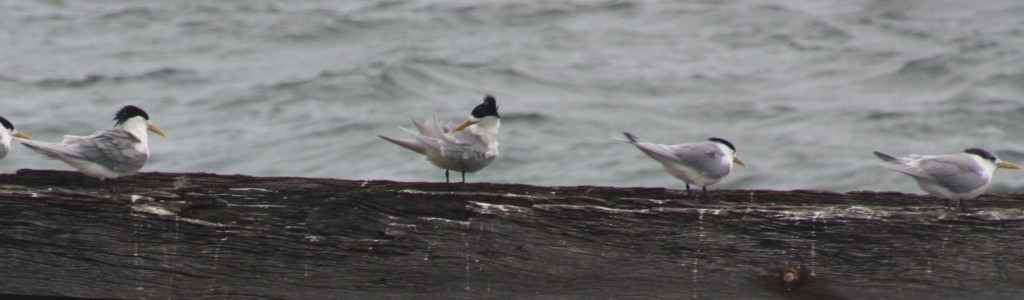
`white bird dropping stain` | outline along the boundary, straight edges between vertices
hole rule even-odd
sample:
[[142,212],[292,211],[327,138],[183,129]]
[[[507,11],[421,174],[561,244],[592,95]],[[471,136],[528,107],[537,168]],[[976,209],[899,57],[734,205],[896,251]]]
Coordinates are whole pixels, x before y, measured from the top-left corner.
[[[940,244],[939,255],[941,257],[946,248],[946,245],[952,230],[952,225],[947,225],[947,229],[945,234],[942,235],[942,240]],[[928,259],[927,263],[926,264],[926,274],[931,274],[932,272],[931,259]]]
[[228,237],[224,237],[217,242],[215,246],[214,253],[214,263],[213,268],[214,270],[218,269],[219,265],[219,256],[220,248],[223,243],[228,240]]
[[466,232],[469,228],[468,222],[464,227],[462,231],[463,249],[465,284],[464,290],[471,293],[472,289],[470,283],[470,276],[471,269],[470,265],[469,248],[469,242],[466,236]]
[[703,214],[704,216],[705,209],[698,209],[699,215],[698,221],[699,229],[698,241],[702,243],[704,235],[703,218]]
[[[482,221],[479,227],[479,231],[477,237],[478,245],[484,244],[482,245],[489,245],[489,243],[483,243],[479,242],[482,236],[485,236],[486,232],[485,225]],[[480,261],[479,256],[475,261],[477,265],[478,271],[481,274],[486,274],[484,269],[484,265]],[[491,283],[490,276],[485,277],[485,291],[490,292],[491,290]]]
[[[180,217],[175,214],[174,222],[175,228],[172,237],[174,241],[171,246],[169,255],[168,255],[166,247],[164,251],[165,256],[164,258],[163,267],[167,269],[173,269],[168,262],[172,260],[177,256],[178,250],[178,241],[180,240],[179,225],[179,221]],[[177,276],[171,275],[166,277],[170,280],[169,281],[168,286],[175,286],[174,282]]]
[[137,220],[138,215],[136,214],[134,210],[130,210],[130,214],[132,217],[133,222],[132,226],[133,236],[132,243],[133,251],[132,249],[133,265],[137,266],[141,265],[141,260],[139,257],[139,234],[140,236],[139,229],[140,225]]
[[947,229],[946,234],[944,234],[942,239],[941,246],[940,250],[945,250],[948,239],[948,237],[951,231],[952,227],[952,225],[947,225]]
[[[699,275],[699,257],[694,257],[692,274],[693,273],[693,290],[692,299],[698,299]],[[703,216],[706,209],[698,209],[698,223],[699,227],[698,236],[698,244],[703,244],[704,233],[703,220]],[[697,253],[702,252],[698,248]]]
[[822,212],[818,211],[813,214],[812,219],[811,241],[810,250],[810,275],[813,276],[817,274],[815,274],[816,240],[816,219],[820,216]]
[[697,300],[698,296],[698,272],[699,258],[695,257],[693,263],[693,271],[692,269],[693,277],[693,291],[692,298]]

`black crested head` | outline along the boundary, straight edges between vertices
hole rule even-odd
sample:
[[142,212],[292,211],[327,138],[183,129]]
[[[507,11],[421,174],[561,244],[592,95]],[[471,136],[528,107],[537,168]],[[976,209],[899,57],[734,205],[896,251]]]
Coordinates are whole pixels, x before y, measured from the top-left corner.
[[13,131],[14,129],[14,128],[13,124],[6,119],[2,117],[0,117],[0,124],[9,131]]
[[729,148],[735,153],[736,149],[734,145],[730,142],[722,138],[714,137],[712,137],[707,140],[710,141],[720,143],[725,145]]
[[496,99],[490,95],[486,95],[483,103],[479,105],[474,108],[471,114],[475,118],[480,119],[489,116],[500,117],[498,113],[498,107],[496,103]]
[[116,113],[114,120],[117,120],[116,125],[120,125],[124,122],[131,118],[140,116],[149,121],[149,117],[147,113],[141,109],[135,106],[131,105],[125,106]]
[[987,150],[979,148],[970,148],[964,150],[965,153],[974,154],[979,156],[994,163],[995,162],[997,161],[997,157],[991,152]]

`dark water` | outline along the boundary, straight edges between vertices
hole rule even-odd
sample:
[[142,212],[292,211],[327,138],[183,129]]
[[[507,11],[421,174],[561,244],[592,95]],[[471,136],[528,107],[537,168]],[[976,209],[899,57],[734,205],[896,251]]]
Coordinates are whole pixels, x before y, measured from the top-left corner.
[[[129,103],[143,106],[171,138],[151,138],[152,158],[143,171],[205,172],[415,181],[441,181],[443,173],[414,154],[377,139],[376,134],[404,136],[397,126],[410,124],[409,117],[434,116],[460,122],[487,92],[498,97],[503,119],[500,159],[469,180],[552,185],[660,186],[678,188],[682,185],[634,148],[612,139],[627,130],[656,142],[679,143],[719,136],[732,140],[751,168],[739,168],[716,187],[758,189],[893,190],[918,193],[912,180],[878,166],[870,151],[881,150],[900,155],[953,153],[969,147],[986,147],[1009,161],[1024,161],[1024,19],[1024,3],[1015,1],[556,1],[433,1],[158,1],[16,1],[0,3],[0,96],[3,115],[38,140],[57,141],[65,134],[83,135],[108,126],[115,109]],[[0,165],[5,173],[21,168],[68,168],[17,147]],[[1024,172],[999,171],[991,191],[1016,191],[1024,187]]]

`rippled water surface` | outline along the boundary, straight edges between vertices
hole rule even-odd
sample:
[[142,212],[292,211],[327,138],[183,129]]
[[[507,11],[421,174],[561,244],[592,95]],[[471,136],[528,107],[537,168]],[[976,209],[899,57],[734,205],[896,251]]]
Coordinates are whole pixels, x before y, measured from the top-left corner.
[[[715,187],[753,189],[889,190],[919,192],[912,180],[876,165],[873,149],[900,155],[953,153],[969,147],[988,147],[1007,161],[1024,162],[1024,1],[480,1],[439,0],[433,1],[13,1],[0,3],[0,96],[3,115],[38,140],[59,141],[63,134],[83,135],[108,126],[115,110],[125,104],[141,105],[171,138],[151,138],[152,157],[143,171],[239,173],[255,175],[441,181],[444,173],[415,154],[378,139],[377,134],[404,137],[397,125],[410,126],[410,117],[434,116],[460,122],[487,92],[498,97],[502,118],[500,159],[468,181],[564,185],[657,186],[681,188],[682,184],[633,147],[613,139],[628,130],[654,142],[685,143],[717,135],[731,140],[751,167],[738,169]],[[46,160],[18,146],[0,165],[0,172],[22,168],[68,169],[62,163]],[[1018,191],[1024,188],[1024,172],[998,171],[991,191]]]

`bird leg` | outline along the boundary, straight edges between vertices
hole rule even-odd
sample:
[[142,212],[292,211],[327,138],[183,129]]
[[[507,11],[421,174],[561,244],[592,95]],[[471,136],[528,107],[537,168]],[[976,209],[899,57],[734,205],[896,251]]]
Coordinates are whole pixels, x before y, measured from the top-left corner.
[[467,172],[463,171],[461,172],[462,176],[462,182],[464,185],[465,181],[465,173]]
[[446,169],[445,174],[446,179],[446,183],[450,183],[449,176],[449,171],[450,170]]
[[102,180],[107,184],[108,191],[113,195],[118,195],[120,192],[119,183],[116,179],[110,178],[106,178]]
[[960,199],[959,202],[961,208],[961,212],[963,213],[967,213],[967,208],[966,210],[964,199]]
[[952,211],[954,209],[949,199],[946,199],[947,209],[948,210]]
[[704,201],[708,201],[707,189],[706,186],[702,186],[703,192],[703,199]]
[[694,200],[694,197],[691,191],[690,184],[688,183],[686,183],[686,187],[687,195],[689,199],[690,200]]

